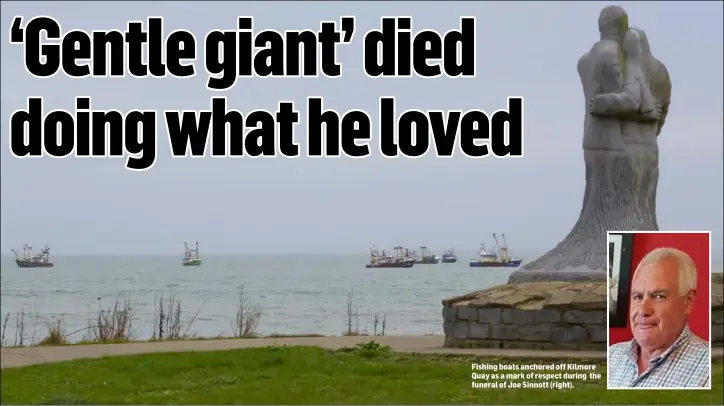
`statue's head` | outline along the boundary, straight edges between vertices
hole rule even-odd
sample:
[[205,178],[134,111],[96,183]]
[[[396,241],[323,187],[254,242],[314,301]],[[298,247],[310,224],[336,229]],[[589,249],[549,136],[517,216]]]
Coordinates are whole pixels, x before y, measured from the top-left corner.
[[631,26],[624,36],[622,44],[624,50],[627,58],[631,58],[639,61],[643,59],[652,57],[647,37],[645,31]]
[[624,35],[628,29],[628,16],[624,9],[619,6],[606,6],[601,12],[598,19],[599,31],[602,37],[613,39],[619,42],[623,40]]

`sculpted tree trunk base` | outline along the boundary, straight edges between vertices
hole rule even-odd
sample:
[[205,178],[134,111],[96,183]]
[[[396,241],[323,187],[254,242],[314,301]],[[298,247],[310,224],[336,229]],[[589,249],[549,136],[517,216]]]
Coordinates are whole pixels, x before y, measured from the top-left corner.
[[584,151],[586,166],[586,187],[582,209],[579,218],[567,236],[554,248],[539,258],[516,271],[510,277],[508,283],[534,282],[607,281],[607,231],[654,231],[658,230],[655,212],[655,187],[658,177],[658,167],[655,156],[649,150],[643,149],[639,152],[628,149],[619,151],[591,150]]

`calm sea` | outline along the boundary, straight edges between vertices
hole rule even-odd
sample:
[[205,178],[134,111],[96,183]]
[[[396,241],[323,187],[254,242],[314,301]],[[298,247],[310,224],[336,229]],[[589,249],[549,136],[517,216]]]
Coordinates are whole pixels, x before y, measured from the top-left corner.
[[[360,331],[372,331],[375,314],[386,317],[386,334],[441,334],[441,299],[506,282],[513,268],[468,268],[468,259],[474,256],[474,252],[460,252],[457,264],[417,265],[408,269],[365,269],[369,256],[204,256],[201,267],[182,267],[178,257],[97,257],[83,256],[73,257],[53,256],[54,268],[17,269],[12,257],[3,256],[1,271],[2,315],[11,314],[5,333],[6,342],[15,340],[15,313],[23,311],[41,315],[35,323],[35,315],[25,323],[25,336],[43,335],[50,321],[61,319],[66,333],[83,329],[101,306],[108,307],[121,295],[130,299],[133,304],[135,336],[148,339],[152,333],[155,304],[160,296],[174,294],[180,299],[184,321],[197,315],[190,331],[200,336],[231,335],[231,319],[236,313],[239,288],[243,286],[245,294],[251,302],[260,305],[263,311],[257,332],[263,334],[316,334],[339,335],[347,330],[347,302],[350,291],[357,312],[356,323]],[[70,336],[71,340],[82,340],[83,332]]]
[[[475,252],[460,252],[457,264],[417,265],[408,269],[365,269],[368,256],[205,256],[201,267],[182,267],[178,257],[71,257],[53,256],[54,268],[19,269],[10,257],[3,255],[1,273],[1,309],[3,316],[11,314],[5,333],[5,340],[12,342],[15,336],[15,312],[39,313],[37,323],[34,316],[25,322],[26,341],[35,333],[37,339],[46,331],[49,321],[61,319],[66,333],[83,329],[101,306],[108,307],[120,296],[129,297],[133,305],[135,336],[148,339],[152,333],[155,304],[160,296],[174,294],[181,301],[183,320],[188,321],[198,313],[190,331],[200,336],[231,335],[231,321],[237,309],[239,287],[243,286],[247,298],[264,309],[257,332],[264,334],[316,334],[339,335],[347,329],[347,302],[349,293],[353,293],[353,302],[358,314],[356,322],[360,331],[372,332],[375,314],[386,315],[386,334],[441,334],[441,299],[505,283],[513,268],[468,268],[468,260]],[[525,259],[534,259],[538,253],[515,252]],[[84,333],[76,333],[70,340],[81,340]]]

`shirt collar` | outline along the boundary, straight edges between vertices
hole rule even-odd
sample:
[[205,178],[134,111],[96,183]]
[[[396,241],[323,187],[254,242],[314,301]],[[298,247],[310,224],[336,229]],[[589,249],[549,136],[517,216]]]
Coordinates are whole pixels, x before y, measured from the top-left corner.
[[[674,351],[686,340],[692,335],[687,323],[682,332],[675,342],[665,351],[657,357],[653,358],[649,361],[649,365],[655,364],[659,363],[664,360]],[[628,353],[628,357],[636,366],[640,347],[636,341],[634,337],[630,342]]]

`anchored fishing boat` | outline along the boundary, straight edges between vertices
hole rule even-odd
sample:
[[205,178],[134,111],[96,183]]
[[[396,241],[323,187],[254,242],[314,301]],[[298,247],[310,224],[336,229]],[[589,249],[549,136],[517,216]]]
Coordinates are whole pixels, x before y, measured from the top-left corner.
[[478,258],[470,260],[469,267],[518,267],[522,263],[522,259],[517,257],[510,257],[508,254],[508,248],[505,239],[505,235],[502,233],[503,245],[499,244],[495,233],[493,234],[500,256],[497,255],[494,250],[492,251],[487,251],[484,244],[481,244],[481,248],[478,255]]
[[442,257],[442,263],[456,263],[458,258],[454,252],[454,248],[451,248],[444,251]]
[[202,263],[198,253],[199,253],[198,242],[196,242],[196,248],[193,250],[190,249],[185,241],[185,255],[182,261],[182,266],[200,266]]
[[415,263],[416,258],[413,251],[412,254],[408,249],[398,246],[394,248],[394,255],[389,255],[383,250],[381,253],[375,246],[370,247],[371,258],[370,263],[365,266],[367,268],[411,268]]
[[14,249],[11,250],[15,256],[15,261],[18,267],[23,268],[30,268],[53,267],[54,265],[49,259],[49,247],[47,246],[41,250],[39,254],[35,255],[32,254],[32,249],[26,242],[23,248],[23,254],[22,258]]
[[[500,255],[503,266],[508,267],[518,267],[522,263],[522,259],[518,257],[510,257],[508,254],[508,248],[505,237],[505,234],[501,234],[502,239],[504,244],[498,246],[499,251],[501,255]],[[493,236],[497,246],[498,242],[496,235],[494,233]]]
[[498,263],[498,258],[497,254],[493,251],[488,251],[486,248],[484,243],[482,243],[478,252],[478,258],[474,258],[470,260],[469,265],[471,267],[496,267]]
[[415,260],[415,264],[436,264],[440,262],[440,257],[433,254],[428,251],[428,247],[424,246],[421,246],[421,256]]

